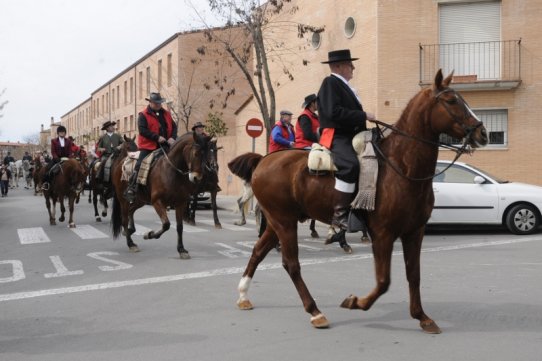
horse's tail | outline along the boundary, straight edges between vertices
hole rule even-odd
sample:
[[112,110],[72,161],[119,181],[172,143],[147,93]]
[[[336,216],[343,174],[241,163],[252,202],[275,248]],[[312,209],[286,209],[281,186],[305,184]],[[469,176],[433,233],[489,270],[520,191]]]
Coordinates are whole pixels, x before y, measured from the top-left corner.
[[251,179],[253,173],[263,156],[259,154],[250,152],[241,155],[235,158],[228,163],[228,167],[232,173],[244,180],[245,182],[250,183]]
[[120,202],[116,193],[117,192],[113,192],[112,208],[111,223],[112,230],[114,239],[118,238],[121,233],[122,229],[122,214],[121,209]]

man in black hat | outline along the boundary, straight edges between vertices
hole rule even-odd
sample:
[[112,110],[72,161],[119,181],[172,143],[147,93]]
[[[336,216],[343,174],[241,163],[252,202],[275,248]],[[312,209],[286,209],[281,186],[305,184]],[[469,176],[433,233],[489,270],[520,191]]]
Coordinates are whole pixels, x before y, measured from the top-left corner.
[[349,83],[353,76],[354,67],[353,62],[359,58],[351,58],[350,49],[333,51],[328,53],[328,61],[322,62],[329,65],[332,74],[324,79],[318,94],[318,106],[322,131],[320,143],[331,150],[334,162],[338,170],[335,173],[335,186],[333,200],[334,211],[332,225],[339,227],[342,231],[346,231],[348,227],[348,215],[359,175],[359,163],[352,145],[352,140],[355,134],[366,129],[366,120],[375,120],[375,115],[364,111],[360,100],[355,90]]
[[319,119],[316,113],[317,109],[317,98],[316,94],[307,95],[302,105],[303,110],[296,123],[295,128],[295,142],[296,148],[306,149],[310,149],[313,143],[318,142],[319,138],[319,134],[318,133],[320,125]]
[[51,139],[51,151],[52,161],[47,164],[46,168],[41,180],[42,182],[42,190],[49,190],[51,178],[50,171],[53,167],[55,165],[60,162],[62,158],[72,158],[72,143],[70,139],[66,137],[66,128],[60,124],[57,129],[57,138]]
[[151,93],[149,97],[144,99],[150,102],[147,107],[139,113],[138,120],[138,147],[141,152],[134,168],[134,172],[129,181],[129,185],[124,195],[126,199],[131,203],[135,200],[135,196],[137,192],[137,183],[136,185],[137,176],[142,160],[148,155],[160,147],[167,152],[177,138],[177,125],[173,120],[170,112],[162,107],[162,103],[166,101],[159,93]]
[[13,156],[12,156],[10,151],[8,151],[6,156],[3,160],[3,164],[7,166],[8,165],[12,162],[15,162],[15,160]]
[[196,122],[192,128],[191,128],[193,132],[194,132],[199,136],[205,136],[207,135],[204,130],[205,126],[200,122]]
[[[101,181],[104,187],[104,194],[107,198],[109,192],[110,184],[110,172],[112,160],[112,156],[114,152],[123,142],[123,138],[117,133],[115,133],[115,128],[116,122],[109,120],[102,125],[101,130],[105,130],[107,132],[101,136],[97,144],[97,149],[101,154],[100,160],[101,164],[100,171],[97,178]],[[92,167],[95,162],[94,160],[90,167]]]

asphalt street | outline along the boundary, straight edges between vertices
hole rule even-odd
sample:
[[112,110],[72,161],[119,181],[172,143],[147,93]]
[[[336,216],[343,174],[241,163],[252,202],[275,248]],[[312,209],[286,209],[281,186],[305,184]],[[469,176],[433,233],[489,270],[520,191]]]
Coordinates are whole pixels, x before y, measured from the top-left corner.
[[235,197],[219,196],[219,215],[223,229],[214,229],[210,210],[198,210],[195,226],[185,226],[184,241],[192,259],[180,260],[176,251],[176,235],[173,227],[158,240],[143,240],[143,231],[160,227],[152,207],[144,207],[136,213],[137,235],[134,239],[141,249],[139,253],[130,253],[124,239],[112,240],[108,215],[101,223],[96,222],[85,196],[75,208],[76,229],[68,228],[66,222],[50,227],[43,197],[34,197],[30,190],[16,189],[0,200],[0,360],[154,360],[424,360],[542,360],[542,234],[517,236],[500,229],[433,230],[426,235],[422,255],[422,298],[425,311],[441,327],[443,334],[425,335],[409,314],[409,300],[400,243],[396,243],[392,267],[392,286],[368,312],[344,310],[338,306],[349,294],[364,296],[375,286],[371,245],[360,244],[359,235],[347,236],[354,252],[347,256],[337,245],[324,245],[325,226],[318,224],[319,239],[311,239],[307,224],[299,225],[300,253],[303,276],[319,307],[331,323],[330,329],[318,330],[313,328],[289,277],[282,268],[280,253],[272,251],[257,271],[248,295],[255,307],[252,311],[240,311],[236,305],[238,284],[256,238],[256,226],[253,216],[243,228],[233,224],[239,215],[234,212]]

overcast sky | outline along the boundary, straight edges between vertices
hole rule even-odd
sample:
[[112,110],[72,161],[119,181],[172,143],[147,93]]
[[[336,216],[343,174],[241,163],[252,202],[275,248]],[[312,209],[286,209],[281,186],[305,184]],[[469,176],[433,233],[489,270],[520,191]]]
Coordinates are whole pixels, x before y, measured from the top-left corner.
[[[0,103],[7,100],[0,123],[0,141],[22,141],[30,135],[39,133],[41,123],[48,127],[52,116],[58,121],[60,117],[89,97],[91,93],[175,33],[203,26],[192,7],[182,0],[0,0],[0,91],[6,89],[0,99]],[[199,12],[209,19],[210,15],[205,9],[208,0],[192,0],[200,8]]]

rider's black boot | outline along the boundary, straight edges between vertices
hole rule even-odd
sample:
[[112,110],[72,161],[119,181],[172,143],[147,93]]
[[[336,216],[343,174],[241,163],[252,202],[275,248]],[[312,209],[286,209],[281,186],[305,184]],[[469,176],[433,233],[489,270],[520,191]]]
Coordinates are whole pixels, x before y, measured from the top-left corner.
[[125,198],[129,203],[133,203],[135,200],[137,192],[137,182],[136,184],[137,176],[137,172],[134,172],[130,177],[128,186],[124,193]]
[[348,217],[350,208],[350,204],[353,197],[353,193],[347,193],[339,191],[335,189],[333,191],[333,206],[334,212],[332,221],[332,225],[346,231],[348,228]]

